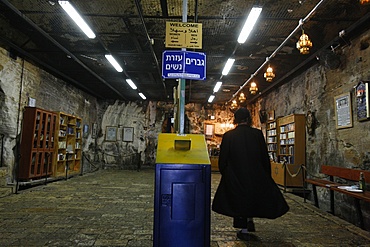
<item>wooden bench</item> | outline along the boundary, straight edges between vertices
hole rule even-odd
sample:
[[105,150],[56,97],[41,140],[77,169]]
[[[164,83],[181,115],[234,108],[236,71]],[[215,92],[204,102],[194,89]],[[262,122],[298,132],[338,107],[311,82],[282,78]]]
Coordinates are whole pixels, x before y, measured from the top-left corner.
[[[305,181],[307,183],[312,184],[313,193],[315,206],[319,208],[319,206],[316,188],[317,186],[324,187],[330,190],[330,213],[335,214],[334,209],[335,202],[334,199],[334,192],[338,192],[354,198],[355,207],[358,221],[361,228],[364,228],[363,219],[360,204],[360,200],[367,202],[370,202],[370,191],[360,192],[352,192],[345,189],[340,188],[341,186],[357,184],[359,180],[360,176],[360,172],[363,172],[365,179],[366,183],[370,183],[370,171],[355,169],[345,168],[332,166],[322,165],[321,169],[321,173],[327,175],[330,180],[324,179],[306,178]],[[345,184],[335,181],[335,177],[336,178],[346,179],[347,183]]]

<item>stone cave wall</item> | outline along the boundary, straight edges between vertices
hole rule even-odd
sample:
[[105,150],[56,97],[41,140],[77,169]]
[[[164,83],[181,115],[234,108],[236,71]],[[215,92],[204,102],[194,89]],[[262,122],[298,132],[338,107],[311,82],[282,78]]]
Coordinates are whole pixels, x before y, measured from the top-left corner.
[[[307,114],[310,110],[316,118],[313,134],[306,133],[306,164],[308,176],[319,176],[321,164],[351,168],[361,168],[370,171],[370,121],[358,121],[356,109],[356,95],[354,87],[361,81],[370,81],[370,31],[359,38],[351,41],[349,46],[341,47],[335,51],[335,59],[341,63],[334,68],[328,65],[331,61],[320,61],[302,74],[277,89],[265,95],[251,106],[256,113],[260,110],[269,111],[274,110],[277,117],[292,114]],[[334,98],[345,93],[350,93],[352,106],[351,110],[353,126],[349,128],[337,129],[334,102]],[[337,214],[355,224],[355,211],[352,199],[337,193],[335,199],[337,204],[336,209]],[[319,202],[323,210],[329,210],[329,195],[327,189],[319,189]],[[370,230],[370,208],[368,204],[363,204],[363,211],[366,227]],[[343,202],[338,205],[339,201]]]
[[[83,118],[82,124],[88,126],[88,132],[84,135],[82,149],[84,154],[83,165],[83,172],[89,172],[97,168],[106,168],[113,167],[121,169],[136,168],[140,165],[154,166],[155,160],[155,155],[157,135],[161,130],[165,114],[171,111],[173,106],[165,103],[150,102],[146,103],[102,101],[72,86],[19,57],[15,59],[10,58],[8,51],[0,47],[0,147],[3,151],[0,172],[0,183],[3,184],[14,181],[16,157],[13,151],[17,144],[17,135],[20,137],[24,107],[28,105],[28,97],[36,99],[36,107],[50,111],[63,112]],[[117,127],[117,141],[105,141],[106,126]],[[134,131],[134,138],[132,142],[126,142],[122,140],[122,131],[124,127],[132,127]],[[95,126],[96,135],[92,135],[92,127]]]
[[91,96],[55,77],[36,66],[19,57],[15,59],[11,58],[7,50],[0,48],[0,120],[0,134],[4,139],[3,151],[1,169],[5,173],[9,180],[13,181],[15,176],[14,172],[17,159],[13,151],[19,142],[22,126],[22,124],[28,124],[22,122],[24,107],[28,105],[29,98],[36,99],[36,107],[50,111],[63,112],[81,117],[83,120],[83,124],[89,124],[97,121],[97,114],[99,106],[97,99]]
[[[99,148],[99,152],[105,168],[132,169],[140,169],[143,165],[146,166],[153,167],[155,163],[155,157],[157,134],[161,132],[162,128],[162,123],[164,116],[159,116],[156,114],[162,112],[156,108],[158,107],[156,102],[148,102],[148,104],[139,104],[132,102],[121,102],[117,101],[113,104],[109,105],[103,113],[101,125],[101,130],[97,138],[96,143]],[[107,127],[112,127],[112,126],[117,128],[117,137],[115,141],[110,141],[106,140],[106,133]],[[125,128],[132,128],[133,134],[133,140],[123,140],[123,132]]]

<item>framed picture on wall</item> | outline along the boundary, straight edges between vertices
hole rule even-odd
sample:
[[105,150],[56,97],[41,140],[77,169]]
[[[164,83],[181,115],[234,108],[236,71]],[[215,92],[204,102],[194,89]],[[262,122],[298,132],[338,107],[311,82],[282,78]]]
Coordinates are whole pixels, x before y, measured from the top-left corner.
[[108,141],[116,141],[117,139],[117,127],[113,126],[107,126],[106,129],[106,136],[105,140]]
[[369,82],[367,81],[360,81],[356,87],[356,106],[357,120],[360,121],[368,120],[370,117],[369,95]]
[[91,135],[92,133],[92,138],[96,138],[97,134],[97,123],[92,123],[92,131]]
[[85,139],[88,135],[89,131],[89,125],[85,124],[83,126],[83,136]]
[[335,109],[336,128],[339,129],[353,127],[352,116],[352,110],[351,97],[349,92],[348,92],[335,97],[334,99]]
[[33,107],[37,106],[36,105],[36,99],[34,98],[28,97],[28,106]]
[[268,121],[276,120],[275,119],[275,112],[276,111],[272,110],[268,112]]
[[123,127],[122,136],[122,141],[131,142],[133,141],[134,137],[134,128],[132,127]]
[[205,138],[210,139],[214,137],[215,127],[215,125],[213,124],[207,124],[207,122],[204,126],[204,130]]

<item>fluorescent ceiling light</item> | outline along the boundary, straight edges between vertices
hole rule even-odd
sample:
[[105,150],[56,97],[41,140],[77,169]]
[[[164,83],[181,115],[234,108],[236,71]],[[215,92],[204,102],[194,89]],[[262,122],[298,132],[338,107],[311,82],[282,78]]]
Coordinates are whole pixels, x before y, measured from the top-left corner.
[[122,72],[123,70],[122,68],[114,58],[112,55],[107,54],[107,55],[104,56],[107,58],[107,59],[118,72]]
[[245,42],[252,30],[262,10],[262,8],[260,7],[253,7],[245,23],[239,36],[237,41],[241,44]]
[[139,93],[139,96],[143,99],[145,100],[146,98],[144,94],[143,93]]
[[87,24],[82,18],[76,10],[69,2],[70,1],[58,1],[59,4],[65,11],[73,20],[80,28],[90,39],[94,39],[96,36],[94,32],[93,32]]
[[214,100],[215,96],[216,95],[211,95],[208,100],[208,103],[210,103]]
[[218,81],[215,86],[213,90],[213,92],[218,92],[222,84],[222,82],[220,81]]
[[130,85],[132,89],[136,90],[137,88],[137,87],[131,79],[126,79],[126,82]]
[[224,68],[222,72],[222,75],[227,75],[229,72],[235,60],[236,59],[233,59],[229,58],[226,63]]

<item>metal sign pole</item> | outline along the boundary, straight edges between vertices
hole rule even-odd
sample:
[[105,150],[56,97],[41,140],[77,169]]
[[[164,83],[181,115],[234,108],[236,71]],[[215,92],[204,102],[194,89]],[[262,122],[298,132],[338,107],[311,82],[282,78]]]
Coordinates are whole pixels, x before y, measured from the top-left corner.
[[[184,79],[179,79],[179,90],[178,88],[179,94],[179,122],[178,120],[179,126],[179,134],[184,134],[185,113],[185,90],[186,80]],[[182,23],[183,22],[187,22],[187,0],[183,0]],[[182,48],[182,51],[186,51],[186,48]]]

